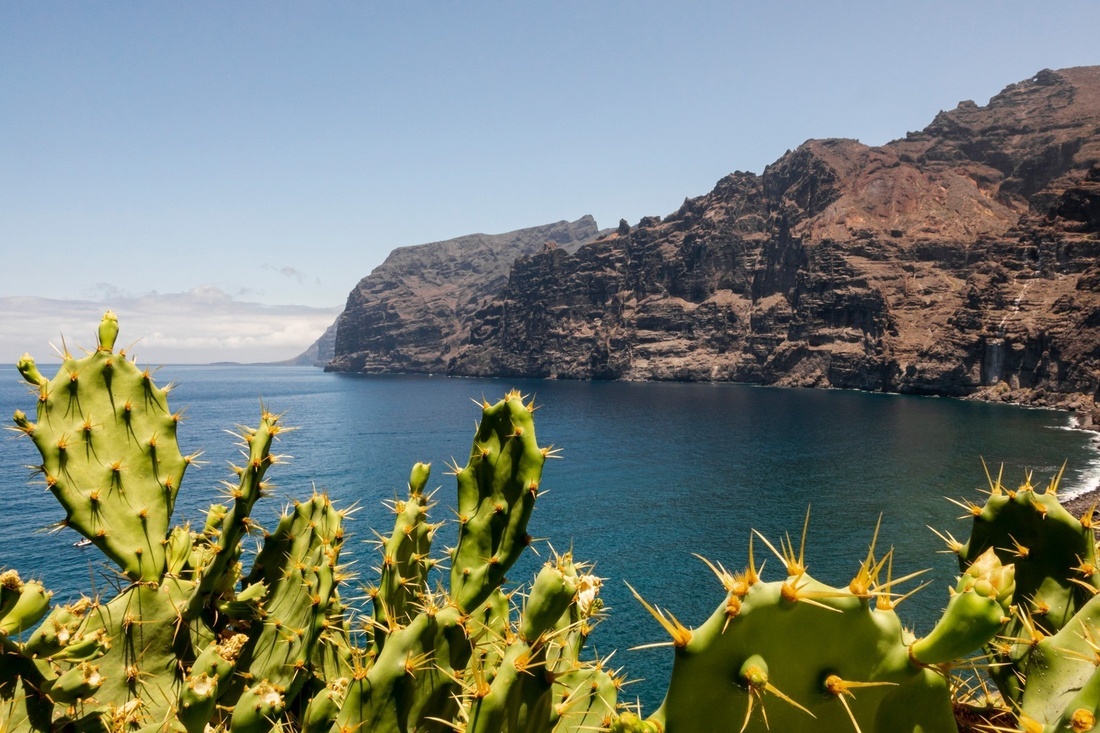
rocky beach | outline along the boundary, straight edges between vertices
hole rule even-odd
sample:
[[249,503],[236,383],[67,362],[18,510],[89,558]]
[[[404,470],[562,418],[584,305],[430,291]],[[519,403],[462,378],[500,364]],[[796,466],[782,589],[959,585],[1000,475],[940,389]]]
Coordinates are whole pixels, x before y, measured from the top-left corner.
[[1062,501],[1063,505],[1075,516],[1083,516],[1089,509],[1094,508],[1100,503],[1100,486],[1087,492]]

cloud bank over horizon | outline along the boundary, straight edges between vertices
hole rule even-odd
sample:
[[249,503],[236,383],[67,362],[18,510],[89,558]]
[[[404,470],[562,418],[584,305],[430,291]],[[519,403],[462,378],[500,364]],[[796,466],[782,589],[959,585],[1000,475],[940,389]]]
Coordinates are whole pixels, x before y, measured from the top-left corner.
[[142,363],[167,364],[207,363],[229,361],[247,363],[284,361],[295,357],[307,349],[333,322],[342,308],[263,304],[238,300],[214,286],[201,286],[182,293],[150,293],[138,296],[116,294],[100,300],[58,300],[28,296],[0,297],[0,320],[5,324],[0,339],[0,360],[13,364],[25,351],[42,363],[56,361],[63,342],[72,353],[95,347],[96,329],[104,311],[111,309],[118,315],[121,328],[118,343]]

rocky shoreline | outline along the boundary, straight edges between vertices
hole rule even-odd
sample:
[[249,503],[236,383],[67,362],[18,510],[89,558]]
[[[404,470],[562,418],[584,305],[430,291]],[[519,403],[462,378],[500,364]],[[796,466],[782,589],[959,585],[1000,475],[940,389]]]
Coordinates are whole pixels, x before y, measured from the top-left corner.
[[1100,407],[1090,395],[1082,393],[1050,393],[1040,389],[1010,389],[1007,384],[1001,383],[997,385],[982,388],[965,398],[968,399],[1066,411],[1074,414],[1076,422],[1075,429],[1100,432]]
[[[1097,409],[1094,403],[1089,409],[1078,406],[1075,402],[1051,404],[1034,400],[1022,401],[1011,401],[1006,399],[990,400],[1028,407],[1041,407],[1070,412],[1074,415],[1076,424],[1071,429],[1087,432],[1092,434],[1090,441],[1094,449],[1100,451],[1100,430],[1097,419]],[[1094,487],[1072,497],[1061,500],[1062,505],[1076,517],[1081,517],[1084,513],[1100,504],[1100,483]],[[985,399],[981,396],[975,396],[976,399]],[[1096,528],[1100,532],[1100,525]],[[1082,400],[1086,396],[1081,395]]]
[[1086,511],[1100,503],[1100,486],[1083,494],[1078,495],[1069,499],[1062,501],[1063,506],[1072,514],[1077,517],[1081,517]]
[[[1035,390],[1013,390],[986,388],[968,397],[970,399],[1029,407],[1054,409],[1071,413],[1074,419],[1073,429],[1092,433],[1091,443],[1094,449],[1100,451],[1100,408],[1087,394],[1065,394],[1051,395]],[[1061,502],[1075,516],[1079,517],[1092,506],[1100,501],[1100,485]]]

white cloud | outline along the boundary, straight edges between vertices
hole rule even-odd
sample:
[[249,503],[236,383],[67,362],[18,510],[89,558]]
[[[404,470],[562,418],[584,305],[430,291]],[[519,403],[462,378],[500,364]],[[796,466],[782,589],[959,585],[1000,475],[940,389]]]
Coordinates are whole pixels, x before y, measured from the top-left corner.
[[114,309],[120,320],[119,346],[124,346],[143,363],[205,363],[218,361],[265,362],[292,359],[311,345],[336,318],[340,307],[275,306],[239,301],[213,286],[202,286],[185,293],[149,294],[137,297],[120,297],[117,293],[109,300],[54,300],[32,297],[0,297],[0,356],[0,360],[12,363],[28,351],[40,362],[53,361],[55,350],[49,344],[62,348],[62,338],[70,351],[94,347],[98,324],[105,309]]
[[262,269],[276,272],[284,277],[296,280],[300,285],[305,283],[307,278],[305,273],[293,267],[287,266],[281,267],[276,267],[270,264],[262,264]]

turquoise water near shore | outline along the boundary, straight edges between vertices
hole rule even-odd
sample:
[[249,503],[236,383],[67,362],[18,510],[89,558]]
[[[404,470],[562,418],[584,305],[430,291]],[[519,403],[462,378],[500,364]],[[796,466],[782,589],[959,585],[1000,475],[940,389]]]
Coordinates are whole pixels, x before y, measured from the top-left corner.
[[[700,624],[723,599],[722,589],[694,552],[734,570],[744,566],[750,527],[776,541],[788,532],[797,543],[807,506],[812,506],[806,554],[811,575],[835,585],[847,584],[865,553],[878,516],[882,514],[881,547],[896,546],[895,574],[931,567],[930,586],[899,607],[903,620],[925,630],[944,604],[955,566],[928,525],[965,537],[967,528],[945,496],[978,500],[985,482],[979,456],[993,466],[1004,463],[1006,483],[1019,483],[1026,467],[1045,483],[1066,460],[1065,491],[1095,488],[1100,461],[1089,434],[1071,430],[1069,414],[953,400],[849,392],[777,389],[724,384],[585,382],[337,375],[310,368],[168,366],[156,373],[158,383],[178,382],[170,397],[173,409],[187,408],[179,439],[184,452],[204,451],[205,467],[189,470],[177,506],[178,519],[199,522],[238,453],[227,430],[258,420],[260,401],[298,429],[284,435],[278,450],[294,459],[271,470],[277,489],[256,514],[268,526],[289,497],[307,497],[314,486],[328,491],[339,504],[360,504],[344,554],[364,581],[374,578],[371,527],[386,532],[393,523],[379,502],[401,492],[413,461],[433,462],[433,485],[441,485],[435,519],[450,519],[454,485],[443,464],[452,457],[464,464],[478,411],[470,398],[494,400],[511,387],[536,397],[538,441],[562,448],[562,460],[549,462],[530,530],[544,559],[552,547],[596,564],[611,613],[591,639],[602,656],[618,649],[614,663],[639,682],[623,692],[651,709],[661,700],[671,661],[670,649],[629,651],[630,647],[662,640],[663,632],[630,595],[624,581],[690,626]],[[11,435],[0,440],[0,565],[42,579],[62,599],[108,587],[113,578],[95,548],[74,548],[78,536],[69,529],[53,535],[34,532],[65,516],[42,484],[32,484],[25,466],[39,461],[31,443]],[[0,382],[0,404],[9,416],[16,408],[31,412],[35,403],[13,369]],[[516,584],[531,578],[541,559],[531,554],[509,576]],[[779,562],[757,541],[757,562],[766,558],[765,579],[779,578]],[[454,532],[443,531],[438,546],[449,545]]]

